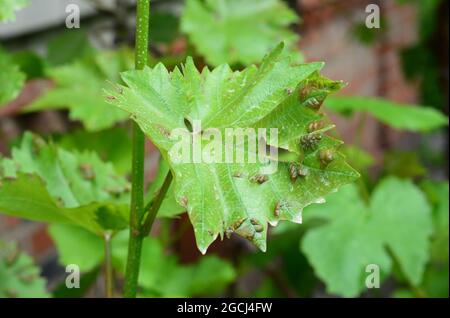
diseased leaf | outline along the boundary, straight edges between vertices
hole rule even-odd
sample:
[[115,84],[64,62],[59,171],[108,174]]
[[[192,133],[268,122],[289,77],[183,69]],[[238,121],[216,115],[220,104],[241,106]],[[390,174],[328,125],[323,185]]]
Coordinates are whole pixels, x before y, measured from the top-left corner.
[[[234,72],[225,64],[213,70],[205,68],[200,74],[190,58],[182,68],[182,73],[178,68],[169,73],[162,64],[139,71],[123,72],[122,77],[127,86],[117,86],[116,91],[107,91],[109,101],[129,114],[159,149],[171,168],[174,179],[174,189],[177,202],[186,208],[194,228],[198,248],[204,254],[207,248],[217,237],[234,232],[250,240],[262,250],[266,248],[267,223],[276,224],[280,219],[301,222],[301,210],[310,203],[321,202],[324,196],[358,177],[358,173],[346,164],[343,157],[337,150],[341,142],[323,134],[329,127],[323,128],[314,120],[323,116],[311,114],[311,109],[318,110],[329,88],[324,91],[322,83],[330,83],[317,75],[323,63],[292,65],[289,57],[282,53],[283,48],[282,44],[266,57],[259,68],[252,66],[240,72]],[[187,146],[191,147],[199,131],[189,132],[188,128],[201,121],[202,140],[199,152],[210,154],[216,138],[206,137],[205,131],[225,132],[225,138],[217,137],[220,149],[226,149],[227,128],[261,127],[260,121],[270,118],[264,128],[282,129],[288,125],[292,131],[280,137],[280,146],[284,146],[294,154],[294,161],[278,161],[265,154],[263,160],[227,163],[220,151],[209,157],[215,163],[207,163],[202,160],[179,161],[178,145],[183,142],[177,134],[181,130],[188,139]],[[258,137],[249,135],[245,142],[234,142],[235,149],[257,155],[249,146]],[[290,172],[294,165],[300,176],[293,181]],[[284,112],[297,113],[296,117],[285,116]],[[266,136],[267,143],[273,145],[278,144]],[[292,111],[293,106],[299,109]]]
[[58,145],[69,150],[74,149],[78,151],[95,151],[102,160],[110,162],[113,164],[117,172],[124,174],[129,173],[131,169],[132,147],[131,137],[126,128],[120,127],[115,127],[110,129],[93,132],[89,132],[82,129],[77,130],[72,133],[62,135],[58,140]]
[[248,65],[260,61],[266,53],[274,48],[274,44],[284,40],[293,53],[297,62],[301,62],[302,58],[299,52],[295,52],[295,48],[298,37],[296,33],[289,29],[290,24],[298,23],[299,19],[281,0],[188,0],[182,14],[181,27],[182,31],[186,33],[200,54],[204,56],[209,64],[217,66],[223,63]]
[[0,241],[0,298],[47,298],[49,295],[46,290],[46,282],[44,278],[40,277],[40,269],[34,263],[31,257],[20,251],[16,245],[17,244]]
[[391,272],[393,262],[388,251],[392,253],[405,276],[411,284],[416,286],[420,284],[428,258],[429,240],[432,233],[432,224],[430,207],[423,194],[413,183],[390,177],[380,182],[373,193],[369,205],[365,204],[358,193],[356,186],[348,185],[341,190],[339,194],[330,195],[327,203],[319,206],[312,206],[305,211],[305,218],[307,222],[316,218],[327,220],[326,224],[308,232],[303,239],[301,247],[320,278],[326,283],[328,292],[350,297],[356,296],[363,291],[367,274],[365,270],[367,265],[374,264],[379,266],[382,278]]
[[0,107],[4,104],[16,98],[22,89],[25,82],[26,76],[20,70],[19,66],[13,62],[13,57],[9,55],[0,47]]
[[[236,278],[236,273],[231,264],[214,256],[203,256],[198,263],[187,265],[180,264],[176,256],[166,253],[161,242],[154,238],[146,237],[143,241],[141,264],[141,269],[139,277],[139,284],[145,291],[143,296],[160,297],[188,297],[202,295],[209,295],[219,292]],[[86,272],[101,265],[104,259],[103,239],[79,227],[71,225],[53,224],[50,228],[50,233],[56,244],[60,257],[59,261],[64,265],[77,264],[82,272]],[[113,265],[118,272],[124,274],[127,258],[129,230],[123,230],[114,235],[111,240]]]
[[425,132],[448,125],[448,118],[438,111],[432,108],[424,106],[417,106],[403,105],[379,98],[371,97],[364,97],[334,96],[326,100],[326,107],[336,112],[345,114],[357,111],[368,112],[382,122],[394,128],[420,132]]
[[30,0],[0,0],[0,22],[5,21],[14,21],[16,17],[15,16],[15,12],[23,8],[28,5],[29,1]]
[[52,109],[68,108],[70,112],[70,118],[74,120],[80,120],[89,131],[96,131],[111,127],[116,123],[126,118],[126,113],[118,109],[111,109],[102,96],[102,90],[107,86],[107,81],[118,82],[118,72],[131,68],[132,54],[128,51],[124,49],[117,52],[101,52],[90,58],[73,62],[74,63],[52,68],[49,72],[50,77],[56,81],[56,87],[40,97],[25,109],[26,112],[31,112]]
[[[127,219],[127,193],[130,186],[128,181],[116,174],[111,164],[102,162],[93,152],[69,152],[51,143],[47,143],[38,137],[26,132],[20,146],[12,150],[12,159],[5,158],[0,160],[0,212],[37,221],[75,224],[83,227],[99,235],[107,230],[117,230],[117,219],[123,219],[124,227]],[[115,228],[108,228],[107,224],[111,225],[113,219]]]

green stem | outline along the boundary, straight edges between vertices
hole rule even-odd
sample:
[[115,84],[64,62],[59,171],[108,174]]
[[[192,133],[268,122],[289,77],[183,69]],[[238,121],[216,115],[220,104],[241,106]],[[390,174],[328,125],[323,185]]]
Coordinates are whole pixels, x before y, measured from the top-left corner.
[[113,296],[114,285],[113,282],[114,278],[113,273],[112,263],[111,244],[111,235],[108,233],[104,235],[105,260],[105,294],[107,298],[112,298]]
[[145,220],[143,225],[142,230],[143,235],[148,235],[150,232],[152,227],[158,211],[161,205],[170,186],[172,179],[172,175],[170,171],[169,171],[160,190],[159,190],[157,195],[154,201],[151,202],[148,207],[149,211],[149,212]]
[[[145,136],[138,126],[135,122],[133,125],[132,184],[130,214],[130,230],[127,262],[125,275],[124,292],[124,297],[131,298],[136,297],[140,265],[140,259],[142,246],[141,221],[144,214],[144,172]],[[137,0],[136,28],[135,68],[140,71],[147,65],[148,53],[149,14],[150,12],[150,0]]]

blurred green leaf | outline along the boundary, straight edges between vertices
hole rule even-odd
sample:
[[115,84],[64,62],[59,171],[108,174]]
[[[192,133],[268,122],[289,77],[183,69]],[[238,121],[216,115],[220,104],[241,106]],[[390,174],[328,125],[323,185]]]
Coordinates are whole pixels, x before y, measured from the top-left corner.
[[[109,218],[122,218],[127,221],[128,212],[126,205],[128,200],[126,196],[130,187],[128,181],[117,175],[110,163],[102,162],[94,152],[69,152],[34,135],[26,133],[23,138],[20,146],[13,149],[11,159],[6,158],[0,159],[0,212],[37,221],[76,224],[100,235],[109,229],[103,226],[109,222]],[[106,215],[98,212],[104,208],[108,207]]]
[[424,180],[420,185],[427,196],[433,207],[433,218],[435,231],[434,232],[431,249],[432,260],[440,262],[448,262],[449,252],[449,186],[448,181],[442,182],[428,180]]
[[43,59],[39,55],[34,52],[30,50],[25,50],[13,54],[12,59],[15,64],[19,66],[20,71],[26,74],[27,81],[28,80],[43,77],[44,75],[45,63]]
[[360,148],[350,145],[346,145],[346,146],[342,148],[342,153],[346,156],[347,160],[352,167],[353,167],[358,171],[363,172],[365,171],[375,163],[375,161],[372,155]]
[[224,63],[249,65],[260,61],[264,55],[274,48],[276,44],[283,40],[294,55],[296,62],[301,62],[302,58],[299,52],[295,52],[296,43],[298,39],[297,34],[290,30],[289,26],[294,23],[298,23],[299,19],[293,11],[280,0],[187,0],[182,16],[181,25],[181,30],[187,34],[197,50],[211,65],[216,66]]
[[91,58],[50,69],[49,74],[52,79],[56,81],[56,87],[52,89],[40,97],[25,109],[26,112],[31,112],[52,109],[68,108],[70,112],[70,118],[74,120],[80,120],[88,131],[96,131],[109,128],[119,121],[123,120],[127,118],[127,114],[121,110],[112,108],[108,105],[103,94],[103,90],[107,85],[107,81],[115,82],[119,81],[119,72],[131,68],[132,64],[132,53],[125,49],[108,52],[100,52]]
[[40,271],[39,267],[35,265],[31,257],[20,251],[15,243],[0,241],[0,298],[47,298],[49,295],[46,290],[46,280],[40,276]]
[[394,128],[420,132],[425,132],[448,125],[448,118],[440,112],[432,108],[423,106],[410,106],[396,103],[386,100],[380,98],[356,96],[352,97],[336,96],[332,96],[325,101],[327,108],[338,113],[344,114],[350,114],[356,111],[363,112],[368,112],[380,121]]
[[23,8],[29,4],[29,0],[0,0],[0,22],[15,21],[16,17],[15,12]]
[[19,66],[14,62],[13,57],[6,52],[0,47],[0,107],[4,104],[14,99],[18,96],[22,89],[25,82],[26,76],[21,71]]
[[308,232],[303,239],[301,247],[308,258],[319,278],[326,283],[328,292],[350,297],[356,296],[364,290],[366,274],[365,270],[367,265],[374,264],[379,266],[383,278],[392,271],[392,261],[387,247],[399,264],[403,274],[411,284],[416,286],[421,283],[426,264],[429,258],[429,240],[432,233],[432,220],[431,209],[422,192],[412,182],[391,177],[381,181],[374,190],[368,206],[363,202],[354,185],[345,186],[338,194],[330,195],[326,204],[313,206],[307,209],[304,214],[305,222],[318,217],[329,222]]

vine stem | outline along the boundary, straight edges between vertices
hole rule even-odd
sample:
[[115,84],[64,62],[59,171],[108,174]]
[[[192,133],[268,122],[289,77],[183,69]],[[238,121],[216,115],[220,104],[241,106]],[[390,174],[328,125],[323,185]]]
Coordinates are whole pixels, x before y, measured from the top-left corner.
[[112,265],[111,243],[111,235],[112,234],[108,233],[104,235],[105,262],[105,292],[106,298],[113,298],[114,282],[113,284],[114,279]]
[[[143,133],[137,124],[133,122],[132,153],[132,183],[130,213],[130,230],[128,252],[124,286],[124,297],[129,298],[135,298],[137,293],[138,280],[139,276],[142,245],[143,236],[141,232],[141,221],[144,214],[144,166],[145,144],[145,138]],[[135,70],[141,70],[147,65],[148,55],[149,13],[150,15],[150,0],[137,0],[136,27]]]
[[172,179],[172,175],[170,171],[169,171],[165,178],[164,182],[162,186],[158,192],[156,197],[154,201],[152,201],[146,209],[146,211],[148,207],[148,214],[146,218],[142,227],[142,231],[143,235],[148,235],[150,232],[152,227],[158,211],[161,205],[170,186]]

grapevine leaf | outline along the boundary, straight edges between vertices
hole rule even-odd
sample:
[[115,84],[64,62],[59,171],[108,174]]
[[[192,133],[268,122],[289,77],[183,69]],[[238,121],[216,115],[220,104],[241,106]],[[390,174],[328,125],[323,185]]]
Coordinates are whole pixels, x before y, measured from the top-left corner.
[[421,183],[422,190],[423,189],[433,207],[433,214],[434,232],[431,250],[431,256],[433,261],[440,262],[448,262],[449,250],[449,186],[448,182],[441,182],[426,180]]
[[[161,242],[153,238],[145,237],[143,243],[141,265],[141,271],[139,277],[139,285],[146,290],[144,296],[173,297],[186,297],[200,295],[210,295],[222,289],[236,278],[235,270],[228,262],[212,256],[206,256],[201,258],[198,263],[190,265],[181,265],[175,255],[166,255]],[[82,272],[87,272],[101,265],[104,260],[103,243],[102,239],[77,226],[62,224],[53,224],[50,228],[50,234],[55,242],[60,257],[59,261],[64,265],[77,264]],[[113,265],[118,272],[124,274],[126,265],[128,246],[128,236],[129,232],[125,230],[114,235],[111,241],[112,249]]]
[[405,276],[412,285],[420,284],[428,257],[429,239],[432,232],[431,213],[430,208],[423,194],[412,182],[390,177],[380,182],[372,195],[369,206],[365,204],[359,195],[356,187],[352,185],[346,186],[337,194],[330,195],[327,203],[320,206],[313,206],[305,211],[305,221],[317,218],[327,220],[326,224],[308,232],[303,239],[301,247],[318,275],[327,285],[327,291],[349,297],[356,296],[364,289],[366,276],[366,266],[370,264],[377,264],[383,277],[391,272],[393,262],[387,249],[392,253]]
[[[211,163],[195,160],[179,161],[177,147],[181,142],[175,132],[182,130],[188,137],[188,147],[192,146],[198,131],[189,132],[188,126],[200,121],[203,132],[213,129],[222,133],[229,128],[257,127],[260,121],[268,117],[286,119],[270,121],[274,126],[265,128],[282,129],[284,125],[290,125],[290,120],[296,120],[282,114],[270,115],[276,112],[291,111],[289,107],[300,108],[300,117],[308,117],[312,107],[317,110],[324,98],[322,88],[311,84],[306,91],[301,89],[305,84],[317,79],[317,72],[324,63],[292,65],[289,56],[282,54],[284,46],[280,45],[265,58],[259,68],[252,66],[240,72],[234,72],[225,64],[213,70],[205,68],[200,74],[190,58],[180,71],[177,67],[173,72],[168,72],[162,64],[139,71],[123,72],[122,77],[127,86],[117,86],[115,90],[107,91],[109,102],[128,112],[161,151],[168,163],[174,178],[174,189],[177,202],[186,208],[194,228],[198,248],[204,254],[207,248],[217,237],[234,232],[250,240],[262,250],[266,249],[267,222],[275,224],[280,220],[301,221],[301,210],[310,203],[321,202],[325,195],[356,179],[359,175],[346,164],[343,157],[337,150],[340,142],[329,137],[320,138],[323,134],[322,130],[314,131],[317,125],[311,125],[314,121],[297,120],[296,135],[300,137],[296,141],[297,147],[303,137],[309,142],[308,147],[294,151],[295,162],[286,162],[273,159],[261,160],[254,163],[226,163],[222,155]],[[289,176],[290,165],[301,163],[303,176],[293,182]],[[202,154],[218,143],[203,136],[200,146]],[[249,143],[255,139],[250,135],[245,143],[237,145],[250,155],[255,153],[250,150]],[[324,151],[329,154],[329,164],[324,164],[319,158]],[[218,142],[222,150],[226,148],[225,141],[219,135]],[[291,95],[297,96],[297,104],[293,100],[285,105]],[[269,174],[268,169],[275,166],[276,172]],[[255,182],[256,178],[262,178],[264,182]]]
[[102,263],[104,259],[104,249],[102,239],[88,231],[78,226],[67,224],[51,224],[49,228],[49,233],[55,243],[59,256],[59,262],[63,265],[75,264],[79,267],[81,272],[87,272],[94,269]]
[[112,109],[107,104],[102,96],[102,89],[107,85],[106,80],[114,82],[118,80],[117,75],[120,71],[131,68],[131,55],[129,51],[125,50],[120,50],[116,52],[101,52],[88,59],[76,61],[71,64],[60,66],[49,70],[49,75],[56,83],[56,87],[40,97],[26,108],[25,111],[30,112],[51,109],[68,108],[70,112],[70,118],[74,120],[79,120],[83,123],[87,130],[94,131],[100,130],[111,127],[117,122],[126,118],[126,114],[122,111],[118,109]]
[[0,70],[1,68],[0,77],[0,106],[16,98],[20,92],[25,82],[26,76],[20,70],[19,66],[13,62],[13,58],[0,48]]
[[[182,31],[186,33],[196,48],[206,59],[212,65],[216,66],[224,63],[248,65],[260,61],[267,52],[274,48],[273,44],[284,40],[290,49],[294,50],[298,38],[297,34],[288,28],[291,24],[299,22],[298,17],[280,0],[249,0],[245,1],[235,0],[188,0],[182,15],[181,26]],[[299,52],[295,53],[297,61],[303,60]]]
[[12,159],[6,158],[0,160],[0,210],[4,213],[33,220],[46,222],[69,223],[81,226],[99,235],[107,230],[117,230],[118,219],[125,225],[127,220],[126,195],[129,189],[128,181],[116,174],[111,164],[102,162],[94,152],[69,152],[51,143],[47,143],[38,137],[26,132],[20,146],[12,149]]
[[16,245],[17,244],[0,241],[0,298],[47,298],[49,295],[46,290],[46,282],[44,278],[40,277],[40,270],[33,262],[32,258],[19,250]]
[[15,19],[15,12],[23,8],[28,5],[29,1],[30,0],[0,0],[0,22],[5,21],[14,21]]
[[82,129],[77,130],[72,133],[61,135],[57,144],[66,149],[74,149],[78,151],[94,151],[99,155],[102,160],[110,162],[113,164],[118,173],[125,174],[130,172],[131,152],[132,154],[131,143],[131,137],[127,130],[123,127],[115,127],[110,129],[93,132],[89,132]]
[[351,113],[355,111],[368,112],[380,121],[388,125],[398,129],[421,132],[425,132],[448,125],[448,118],[438,111],[432,108],[423,106],[417,106],[403,105],[379,98],[369,97],[362,97],[334,96],[326,100],[326,107],[339,113]]

